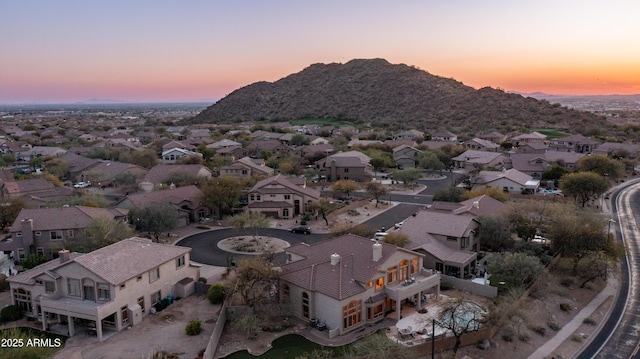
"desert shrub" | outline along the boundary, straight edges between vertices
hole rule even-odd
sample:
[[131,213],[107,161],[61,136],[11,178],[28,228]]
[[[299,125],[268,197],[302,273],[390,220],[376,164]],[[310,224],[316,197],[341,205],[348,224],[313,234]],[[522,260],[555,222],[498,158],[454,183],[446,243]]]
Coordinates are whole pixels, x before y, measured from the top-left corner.
[[221,304],[224,300],[225,295],[223,286],[219,284],[214,284],[208,289],[207,293],[207,297],[212,304]]
[[584,324],[591,325],[593,326],[597,324],[596,320],[595,320],[592,318],[588,317],[583,320],[583,322]]
[[560,303],[560,309],[565,312],[568,312],[572,310],[573,309],[573,305],[569,303],[563,302],[564,303]]
[[530,335],[527,333],[521,333],[518,335],[518,339],[523,342],[529,342],[531,339]]
[[572,286],[573,286],[574,282],[572,278],[563,278],[560,282],[560,283],[563,287],[567,287],[568,288]]
[[211,227],[206,225],[197,225],[196,228],[199,229],[207,230],[211,229]]
[[546,327],[545,327],[541,325],[532,325],[528,328],[531,330],[537,333],[542,336],[545,336],[546,332]]
[[357,210],[353,209],[351,209],[347,211],[347,214],[351,216],[358,216],[360,214]]
[[22,318],[23,316],[23,312],[20,307],[19,307],[15,305],[11,305],[4,307],[0,312],[0,322],[9,322],[16,321]]
[[185,329],[186,334],[192,336],[200,334],[202,330],[202,321],[198,319],[194,319],[190,321],[189,321]]
[[573,335],[572,333],[571,339],[572,341],[577,342],[582,342],[583,339],[582,336],[576,333],[574,333]]
[[547,323],[547,326],[551,329],[555,331],[557,331],[561,329],[561,326],[557,322],[553,320],[549,320]]
[[514,328],[511,326],[507,326],[503,328],[503,329],[501,338],[505,341],[508,342],[512,342],[516,334]]

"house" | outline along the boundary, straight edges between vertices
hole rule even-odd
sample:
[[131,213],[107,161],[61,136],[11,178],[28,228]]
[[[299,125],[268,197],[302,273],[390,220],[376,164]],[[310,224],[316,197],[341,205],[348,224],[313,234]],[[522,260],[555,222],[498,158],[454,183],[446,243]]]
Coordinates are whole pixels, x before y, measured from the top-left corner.
[[303,243],[286,248],[287,262],[282,267],[282,273],[279,279],[279,301],[284,304],[291,304],[291,314],[295,317],[308,322],[318,322],[327,328],[329,338],[333,338],[353,332],[384,319],[388,312],[402,313],[402,306],[410,303],[419,307],[423,305],[423,299],[429,293],[433,293],[438,300],[440,289],[440,273],[423,268],[423,255],[412,251],[354,235],[348,234],[311,245]]
[[449,131],[440,131],[442,132],[437,132],[433,134],[431,139],[434,141],[449,142],[457,142],[458,140],[457,135]]
[[294,153],[300,157],[312,156],[316,155],[320,156],[325,157],[333,153],[334,149],[333,145],[329,144],[311,144],[309,145],[297,147]]
[[201,158],[203,157],[203,154],[201,153],[179,148],[173,148],[162,152],[162,160],[164,164],[168,164],[179,163],[182,159],[193,156]]
[[180,141],[170,140],[168,142],[162,145],[162,148],[163,152],[166,151],[177,148],[190,151],[194,151],[198,148],[196,146],[185,143]]
[[262,159],[253,159],[249,157],[244,157],[235,161],[229,165],[220,167],[220,177],[227,177],[248,178],[252,176],[272,176],[274,172],[274,169],[265,165],[265,161]]
[[619,157],[638,158],[640,154],[640,145],[637,144],[621,143],[606,142],[599,145],[592,153],[597,154],[605,155],[613,157]]
[[379,140],[369,140],[351,139],[347,144],[347,148],[358,147],[378,146],[382,146],[383,142]]
[[463,146],[469,149],[482,151],[497,152],[500,150],[500,146],[497,144],[488,140],[477,138],[473,138],[462,143]]
[[248,151],[242,147],[240,146],[231,146],[229,147],[225,147],[219,148],[215,150],[216,155],[223,157],[228,157],[234,160],[249,156],[248,155]]
[[422,209],[413,216],[406,218],[398,231],[407,235],[411,241],[405,248],[424,254],[424,266],[449,275],[461,278],[466,278],[476,271],[477,265],[477,255],[480,245],[477,235],[480,224],[474,217]]
[[90,158],[69,151],[66,153],[57,160],[67,164],[67,170],[63,178],[72,179],[78,179],[81,181],[85,180],[81,177],[81,173],[86,171],[98,165],[100,161],[96,159]]
[[517,147],[524,144],[539,143],[546,143],[547,136],[543,134],[536,132],[531,133],[518,135],[511,138],[511,141],[514,147]]
[[30,179],[11,181],[6,181],[1,184],[2,192],[2,198],[7,200],[28,195],[34,195],[52,190],[56,187],[53,183],[48,181],[43,178],[30,178]]
[[12,303],[21,308],[27,317],[37,319],[45,331],[54,325],[65,325],[70,338],[82,332],[95,336],[101,341],[107,336],[137,325],[167,298],[187,297],[193,293],[195,284],[200,275],[200,267],[189,262],[191,248],[154,243],[148,239],[133,237],[115,243],[86,254],[71,253],[67,250],[61,250],[58,258],[8,278]]
[[454,202],[448,202],[434,201],[432,205],[428,208],[429,211],[433,211],[449,213],[456,215],[465,216],[476,218],[483,215],[488,215],[492,216],[501,214],[508,210],[509,206],[487,195],[482,195],[458,203]]
[[552,163],[547,160],[544,153],[540,154],[536,153],[517,153],[509,155],[509,159],[505,165],[505,168],[511,169],[512,168],[517,170],[530,176],[534,179],[541,179],[543,173],[552,167]]
[[81,172],[78,181],[90,181],[94,186],[103,187],[114,186],[118,176],[125,174],[130,174],[135,176],[138,180],[144,177],[149,170],[139,166],[127,163],[121,162],[103,161],[89,169]]
[[373,176],[373,169],[370,163],[371,158],[364,154],[358,151],[350,151],[346,152],[341,152],[333,154],[315,162],[318,175],[328,181],[335,181],[343,179],[350,179],[357,182],[367,182],[371,180]]
[[116,202],[115,206],[128,209],[137,209],[144,208],[148,206],[156,206],[164,203],[168,203],[174,206],[177,212],[178,218],[178,226],[184,226],[197,221],[202,218],[211,217],[212,211],[201,203],[203,195],[201,191],[194,185],[180,187],[175,187],[165,190],[160,190],[131,194],[124,198]]
[[85,230],[93,221],[99,218],[107,218],[122,221],[126,221],[128,210],[119,208],[100,208],[81,206],[67,207],[22,209],[9,229],[9,240],[0,242],[0,249],[16,260],[21,260],[32,254],[40,255],[51,258],[61,249],[68,245],[70,241],[83,240],[85,236]]
[[474,176],[471,180],[472,189],[491,187],[498,188],[507,193],[514,194],[536,193],[540,185],[540,180],[533,179],[533,177],[517,170],[513,168],[512,169],[499,171],[480,171],[478,175]]
[[[102,147],[111,148],[117,148],[129,150],[131,152],[137,151],[141,149],[136,142],[132,142],[127,139],[129,138],[108,138],[102,143]],[[94,146],[100,146],[98,143]]]
[[211,149],[218,149],[232,147],[237,147],[242,146],[242,144],[238,142],[228,139],[221,139],[223,140],[217,141],[207,145],[206,148]]
[[549,148],[545,143],[541,143],[534,142],[530,143],[526,143],[522,144],[517,147],[514,148],[515,152],[518,153],[543,153],[550,149]]
[[572,152],[589,154],[593,152],[598,147],[599,143],[598,142],[579,134],[575,134],[577,135],[573,135],[552,140],[550,147],[553,150],[561,152]]
[[278,157],[282,157],[294,152],[292,148],[284,144],[277,140],[271,139],[266,140],[256,140],[249,143],[246,147],[250,154],[255,157],[262,157],[260,156],[263,151],[272,153]]
[[422,141],[424,138],[424,132],[418,130],[412,129],[410,130],[401,132],[394,135],[393,136],[393,140],[403,140],[418,141]]
[[473,150],[468,150],[456,157],[452,158],[455,168],[464,169],[469,172],[476,171],[485,168],[501,169],[504,165],[506,158],[502,153]]
[[577,152],[571,152],[551,151],[552,150],[544,152],[545,159],[550,163],[557,163],[561,167],[566,170],[570,172],[574,171],[577,167],[577,164],[580,159],[586,156],[586,154]]
[[260,212],[267,216],[275,218],[293,218],[298,215],[305,212],[306,208],[309,203],[320,199],[320,191],[307,187],[304,178],[288,178],[280,174],[276,176],[267,178],[259,182],[255,185],[247,192],[248,198],[248,204],[246,208],[249,211]]
[[411,146],[404,145],[400,145],[400,146],[393,148],[393,159],[395,162],[398,169],[404,169],[415,168],[418,161],[418,156],[423,152]]
[[498,145],[506,141],[507,136],[499,132],[493,131],[491,132],[479,135],[478,138],[485,140],[490,141]]
[[204,181],[213,177],[212,171],[205,166],[197,164],[173,164],[169,165],[163,164],[158,164],[149,170],[144,177],[143,182],[149,182],[155,185],[161,185],[169,178],[177,174],[183,174],[187,177],[202,178]]
[[61,156],[68,151],[60,147],[42,146],[34,146],[26,151],[18,152],[16,154],[16,161],[23,161],[27,162],[35,158],[40,157],[56,157]]

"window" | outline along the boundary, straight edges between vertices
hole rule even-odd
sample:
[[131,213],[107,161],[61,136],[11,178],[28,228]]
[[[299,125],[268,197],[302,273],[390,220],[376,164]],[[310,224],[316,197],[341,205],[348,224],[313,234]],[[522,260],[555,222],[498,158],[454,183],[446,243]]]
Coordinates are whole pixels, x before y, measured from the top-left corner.
[[98,300],[105,301],[109,301],[110,299],[110,289],[108,284],[102,283],[98,283],[97,288],[98,286]]
[[25,312],[32,312],[31,295],[30,291],[27,291],[21,288],[16,288],[18,289],[14,289],[13,295],[15,304],[19,307]]
[[137,303],[141,308],[141,312],[144,313],[145,313],[145,305],[144,296],[137,298]]
[[356,325],[361,322],[362,300],[352,301],[347,305],[343,307],[343,329],[348,329]]
[[122,308],[121,306],[121,311],[122,323],[123,325],[127,325],[128,323],[128,308],[127,306],[123,306]]
[[284,303],[288,303],[290,299],[290,288],[288,284],[284,284],[283,287],[282,296],[282,300]]
[[161,300],[161,292],[159,291],[152,294],[151,295],[150,300],[151,298],[151,304],[154,305],[160,302]]
[[349,172],[349,168],[344,168],[344,173],[348,173]]
[[45,290],[47,293],[51,293],[55,292],[55,282],[53,281],[45,281],[44,280]]
[[16,237],[22,237],[22,232],[17,232],[16,235]]
[[45,256],[43,255],[45,254],[44,247],[37,247],[36,250],[36,254],[41,256]]
[[256,195],[256,199],[257,201],[261,201],[261,195],[257,194],[259,195]]
[[50,231],[50,239],[53,240],[61,240],[63,239],[63,235],[62,231]]
[[35,234],[37,236],[41,236],[41,231],[36,231]]
[[137,277],[137,281],[141,281],[142,279],[142,275],[140,275]]
[[382,290],[384,287],[384,281],[383,277],[379,277],[376,281],[376,288],[375,286],[376,291]]
[[248,173],[249,172],[245,169],[242,169],[242,175],[247,175]]
[[250,200],[253,201],[255,200],[255,195],[253,194],[250,195]]
[[18,259],[20,260],[24,260],[26,256],[25,257],[25,252],[23,248],[18,248],[17,251]]
[[74,230],[68,230],[68,237],[70,238],[74,238]]
[[367,320],[373,320],[382,317],[384,313],[383,309],[383,305],[382,303],[378,305],[375,305],[377,306],[367,308]]
[[83,279],[83,300],[93,301],[97,301],[96,300],[95,288],[93,280],[89,279]]
[[302,313],[304,318],[310,318],[310,312],[309,307],[310,309],[310,303],[309,296],[307,292],[303,292],[302,297]]
[[291,199],[291,195],[287,194],[285,194],[284,197],[285,200],[289,200]]
[[184,266],[185,264],[185,257],[184,255],[182,256],[177,258],[176,261],[176,268],[179,268]]
[[44,284],[43,280],[37,279],[35,281],[36,286],[37,285],[42,285],[40,286],[44,285]]
[[451,236],[447,236],[447,241],[450,241],[457,242],[458,239],[455,237]]
[[415,258],[411,260],[411,273],[418,273],[419,271],[419,259],[417,258]]
[[120,290],[121,290],[125,289],[126,285],[126,283],[125,285],[124,283],[120,285]]
[[68,281],[68,292],[69,296],[81,297],[80,296],[80,281],[77,279],[73,279],[69,278]]
[[284,209],[283,210],[283,217],[288,218],[289,216],[289,210],[290,209],[286,208]]
[[388,283],[392,283],[396,281],[397,279],[397,267],[395,266],[388,268],[387,277],[387,281]]
[[160,276],[159,267],[157,267],[149,271],[149,281],[150,283],[154,282],[159,279]]

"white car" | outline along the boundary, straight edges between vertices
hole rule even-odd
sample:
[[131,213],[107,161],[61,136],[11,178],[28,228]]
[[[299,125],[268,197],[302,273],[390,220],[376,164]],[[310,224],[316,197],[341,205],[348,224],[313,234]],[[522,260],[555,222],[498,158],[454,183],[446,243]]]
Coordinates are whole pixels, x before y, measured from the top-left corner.
[[402,221],[400,222],[399,222],[394,225],[395,229],[399,229],[403,224],[403,221]]
[[388,235],[388,233],[386,232],[376,232],[373,239],[377,241],[384,239],[384,237]]
[[85,188],[90,186],[91,185],[90,182],[78,182],[72,187],[77,188]]

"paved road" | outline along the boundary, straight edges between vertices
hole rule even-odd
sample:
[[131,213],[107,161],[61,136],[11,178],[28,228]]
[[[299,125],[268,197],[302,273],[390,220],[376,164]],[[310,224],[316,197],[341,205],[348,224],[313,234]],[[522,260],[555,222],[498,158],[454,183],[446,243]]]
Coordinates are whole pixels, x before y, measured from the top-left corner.
[[[231,228],[223,228],[195,234],[185,238],[176,243],[176,245],[190,247],[193,249],[191,253],[191,260],[200,263],[218,266],[226,267],[228,264],[227,260],[232,260],[243,255],[230,253],[218,248],[217,244],[220,240],[231,237],[252,235],[254,232],[248,233],[248,232]],[[283,229],[264,228],[257,231],[258,235],[278,238],[286,241],[292,245],[304,242],[309,243],[315,243],[329,237],[329,234],[295,234]],[[283,262],[284,255],[276,256],[276,263]]]
[[362,225],[368,226],[377,229],[381,229],[381,227],[388,229],[392,228],[396,223],[400,222],[409,217],[425,206],[418,204],[401,203],[362,223]]

